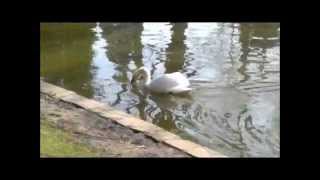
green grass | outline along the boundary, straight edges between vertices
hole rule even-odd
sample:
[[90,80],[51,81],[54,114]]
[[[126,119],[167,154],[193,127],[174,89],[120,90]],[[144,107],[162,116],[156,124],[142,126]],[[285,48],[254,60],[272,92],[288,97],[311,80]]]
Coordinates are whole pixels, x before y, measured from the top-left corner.
[[41,123],[40,138],[40,153],[41,157],[93,157],[99,156],[99,154],[98,150],[95,150],[83,144],[76,143],[73,139],[72,135],[60,129],[56,128],[52,126],[47,122],[43,120]]

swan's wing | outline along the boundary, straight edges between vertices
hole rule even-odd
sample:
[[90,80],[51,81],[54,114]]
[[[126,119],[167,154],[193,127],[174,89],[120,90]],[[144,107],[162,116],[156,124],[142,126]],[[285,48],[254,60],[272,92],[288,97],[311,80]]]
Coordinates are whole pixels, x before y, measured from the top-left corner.
[[179,72],[175,72],[175,73],[166,74],[165,76],[172,79],[176,80],[178,82],[179,86],[183,86],[186,87],[190,86],[190,82],[189,81],[183,74]]
[[174,87],[168,91],[171,92],[175,94],[175,93],[179,93],[188,92],[192,90],[191,88],[183,86],[177,86],[175,87]]
[[152,91],[159,92],[166,92],[170,89],[174,87],[178,86],[178,82],[174,79],[171,78],[164,75],[162,76],[157,78],[153,80],[152,81],[149,85],[149,87]]
[[181,87],[181,88],[185,87],[185,88],[189,86],[190,84],[187,78],[180,73],[179,72],[175,72],[177,73],[166,74],[162,76],[155,79],[150,83],[149,88],[154,91],[159,92],[166,92],[170,91],[174,88],[177,87]]

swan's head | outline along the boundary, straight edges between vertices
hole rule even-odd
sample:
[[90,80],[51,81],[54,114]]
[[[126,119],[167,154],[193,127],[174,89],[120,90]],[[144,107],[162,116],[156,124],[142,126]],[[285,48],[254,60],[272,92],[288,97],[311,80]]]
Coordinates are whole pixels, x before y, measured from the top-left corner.
[[131,83],[133,83],[138,80],[140,81],[143,80],[141,81],[146,81],[150,78],[150,74],[148,69],[144,67],[140,67],[140,68],[136,70],[133,74],[132,78]]

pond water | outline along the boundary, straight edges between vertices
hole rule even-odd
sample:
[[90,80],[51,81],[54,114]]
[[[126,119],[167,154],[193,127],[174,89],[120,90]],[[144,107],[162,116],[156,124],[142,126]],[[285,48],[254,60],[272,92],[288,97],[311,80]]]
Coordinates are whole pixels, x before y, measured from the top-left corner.
[[[128,113],[155,124],[182,137],[206,146],[231,157],[280,157],[280,23],[274,23],[42,23],[40,27],[40,48],[41,74],[46,81],[76,92],[84,96],[98,100]],[[129,84],[134,70],[142,66],[150,68],[152,79],[164,73],[180,71],[190,79],[193,90],[189,95],[179,96],[153,94],[144,92],[140,89]]]

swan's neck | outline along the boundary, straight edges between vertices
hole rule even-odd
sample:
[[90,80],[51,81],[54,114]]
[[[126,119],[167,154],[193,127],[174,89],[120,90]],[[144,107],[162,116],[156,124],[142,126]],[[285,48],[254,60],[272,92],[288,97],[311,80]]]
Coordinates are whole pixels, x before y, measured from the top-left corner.
[[150,72],[149,71],[145,71],[146,75],[145,84],[144,82],[145,86],[149,86],[150,82],[151,84],[151,79]]

